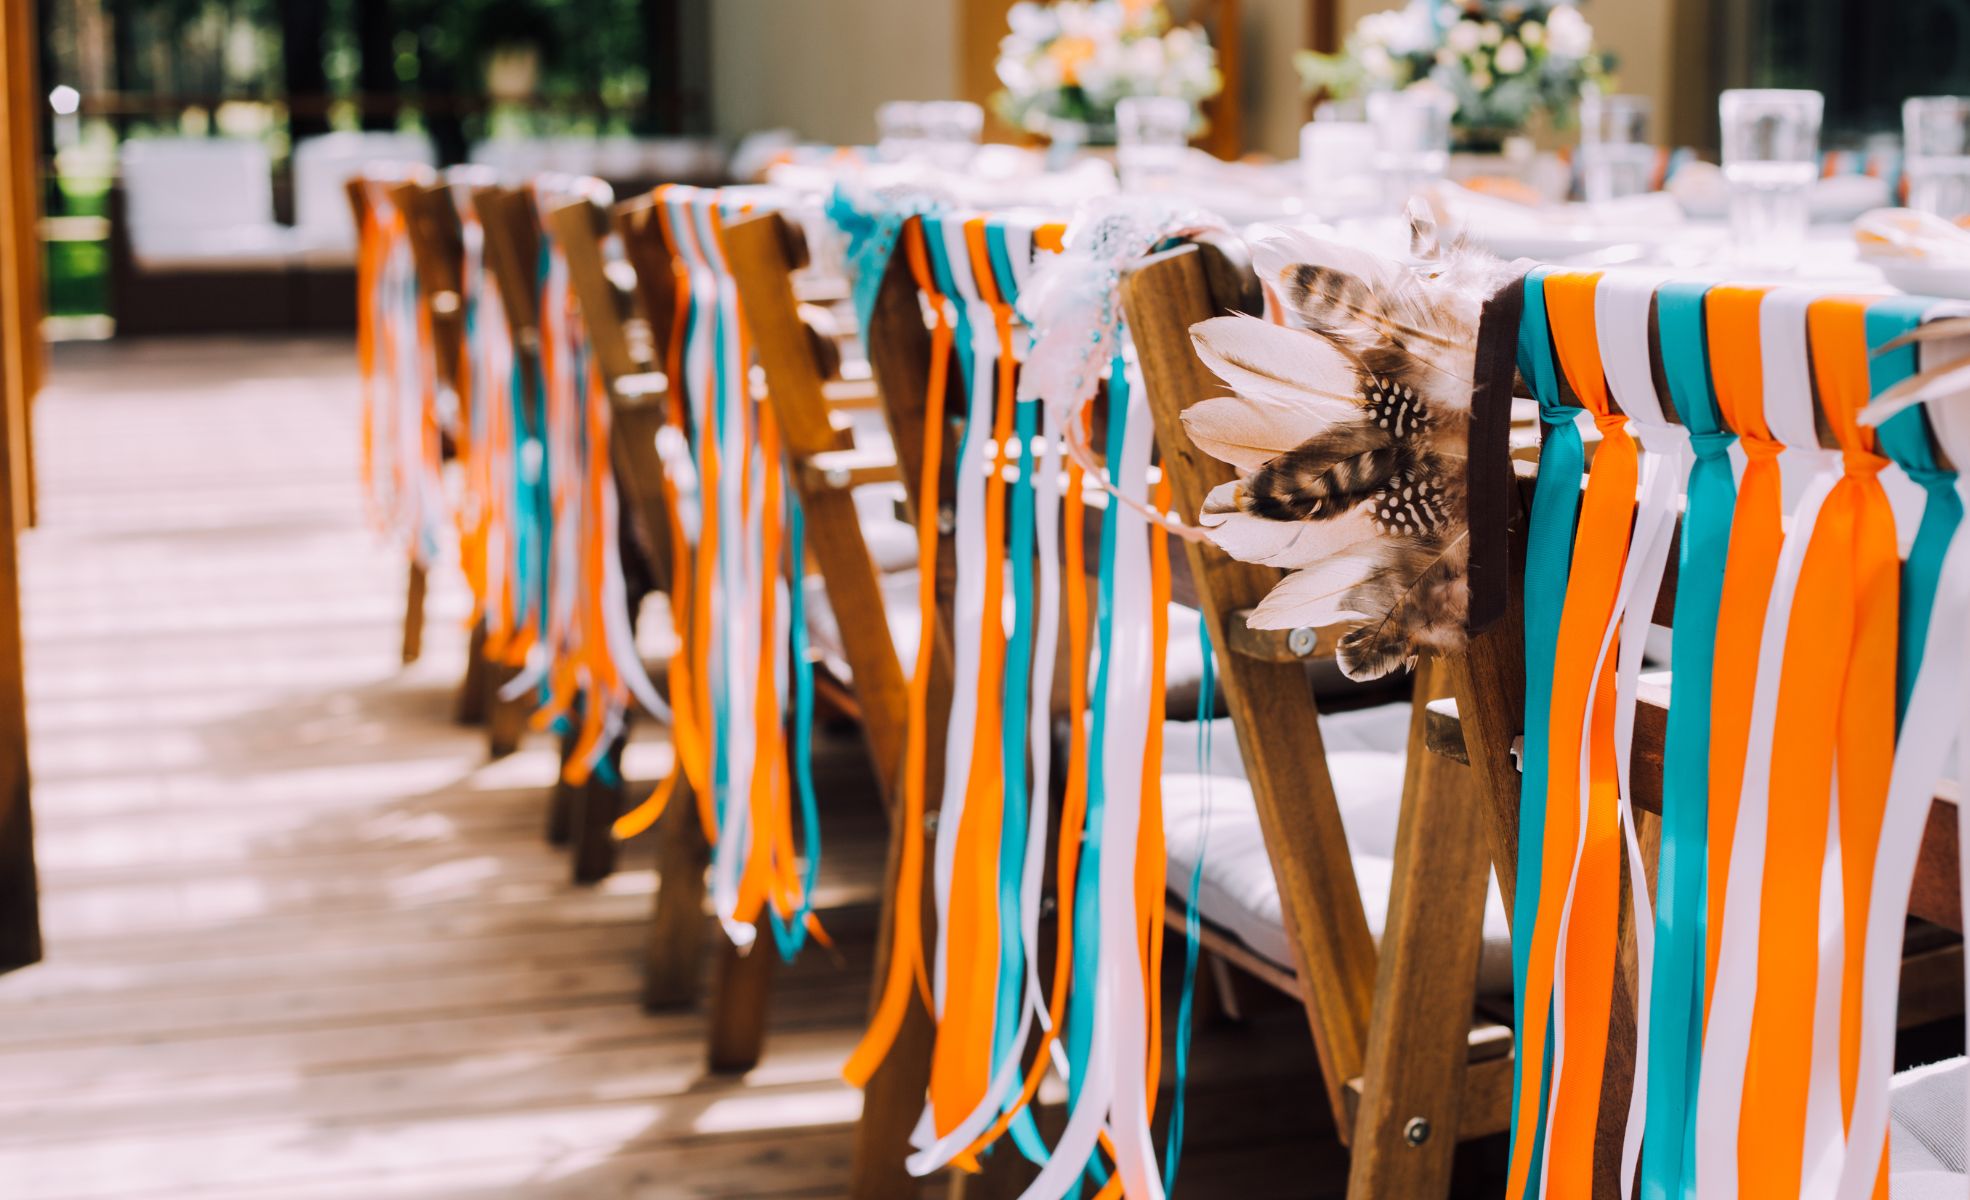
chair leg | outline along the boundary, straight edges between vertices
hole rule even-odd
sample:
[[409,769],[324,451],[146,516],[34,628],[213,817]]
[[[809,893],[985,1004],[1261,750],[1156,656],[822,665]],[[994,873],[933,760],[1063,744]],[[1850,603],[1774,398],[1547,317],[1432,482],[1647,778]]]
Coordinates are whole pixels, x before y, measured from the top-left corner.
[[401,653],[402,662],[407,665],[415,662],[420,657],[424,622],[424,609],[427,580],[427,569],[423,563],[413,560],[409,567]]
[[528,698],[506,699],[500,693],[519,672],[512,667],[496,666],[489,671],[487,729],[489,758],[495,760],[508,756],[517,750],[525,732],[531,704]]
[[646,950],[642,1003],[645,1011],[656,1012],[690,1007],[699,996],[703,950],[708,922],[703,908],[710,853],[687,781],[681,781],[656,826],[657,882]]
[[[1423,743],[1423,705],[1418,702],[1412,722],[1388,918],[1383,936],[1364,1067],[1363,1091],[1351,1142],[1352,1158],[1347,1195],[1353,1200],[1396,1196],[1426,1200],[1447,1196],[1460,1126],[1490,859],[1470,769],[1428,752]],[[1446,675],[1427,659],[1416,678],[1418,700],[1439,694]]]
[[491,697],[490,692],[493,674],[492,666],[485,658],[486,627],[481,619],[473,625],[470,636],[465,674],[461,682],[455,705],[455,719],[459,724],[470,726],[482,724],[487,720]]
[[573,847],[572,862],[573,880],[578,884],[596,883],[615,872],[619,849],[613,831],[614,822],[623,810],[624,789],[621,780],[621,760],[625,739],[619,736],[609,748],[607,756],[614,782],[605,781],[601,771],[594,772],[581,787],[572,789],[570,819]]
[[714,987],[709,1045],[709,1069],[715,1073],[744,1073],[757,1065],[763,1050],[768,1003],[776,953],[767,921],[761,920],[753,946],[743,955],[726,939],[721,939],[716,981]]
[[[568,846],[573,841],[575,824],[576,788],[566,782],[563,772],[558,769],[550,790],[547,810],[546,839],[553,846]],[[570,729],[561,734],[558,763],[564,765],[569,758],[575,735]]]
[[981,1160],[981,1171],[975,1175],[953,1170],[949,1194],[953,1200],[1017,1200],[1037,1176],[1038,1168],[1025,1159],[1006,1141],[1002,1141]]
[[[920,1192],[920,1182],[903,1167],[911,1149],[909,1138],[920,1115],[928,1087],[935,1026],[929,1013],[913,995],[891,1051],[865,1085],[862,1111],[856,1126],[849,1193],[856,1200],[913,1200]],[[889,971],[895,911],[896,883],[904,837],[927,837],[926,830],[892,821],[874,974],[874,998],[879,998]],[[926,874],[922,893],[914,902],[929,907],[934,884]],[[926,938],[925,955],[933,950]]]

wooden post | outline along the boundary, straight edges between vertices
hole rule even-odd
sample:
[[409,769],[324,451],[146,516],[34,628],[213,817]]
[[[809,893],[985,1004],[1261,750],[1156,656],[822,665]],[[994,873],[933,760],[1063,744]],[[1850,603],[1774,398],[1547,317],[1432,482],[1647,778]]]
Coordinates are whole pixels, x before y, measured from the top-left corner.
[[1210,125],[1201,140],[1202,147],[1221,159],[1236,160],[1244,149],[1243,115],[1242,38],[1242,17],[1240,0],[1215,0],[1209,31],[1223,81],[1222,92],[1203,106]]
[[43,378],[45,347],[39,330],[44,309],[39,228],[41,211],[39,120],[43,105],[38,80],[33,0],[4,0],[4,57],[0,57],[0,86],[5,92],[4,129],[0,129],[0,142],[6,162],[6,229],[0,233],[14,248],[8,252],[6,269],[16,293],[6,307],[7,336],[12,348],[8,370],[11,381],[4,410],[8,427],[8,467],[12,492],[12,526],[18,529],[34,527],[39,515],[33,448],[33,402]]
[[0,190],[0,407],[6,419],[0,421],[0,971],[37,962],[42,955],[30,805],[24,667],[16,532],[32,509],[27,410],[38,382],[40,297],[35,107],[38,103],[30,0],[6,0],[0,7],[0,163],[6,167]]

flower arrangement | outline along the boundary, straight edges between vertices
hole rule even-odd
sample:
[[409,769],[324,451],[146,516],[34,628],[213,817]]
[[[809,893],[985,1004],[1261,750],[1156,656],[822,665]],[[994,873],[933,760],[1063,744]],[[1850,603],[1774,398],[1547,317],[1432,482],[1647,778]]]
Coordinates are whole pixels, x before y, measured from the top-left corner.
[[1217,94],[1223,85],[1214,50],[1202,29],[1172,25],[1161,0],[1058,0],[1054,4],[1023,0],[1009,9],[1009,32],[1002,40],[995,70],[1004,88],[993,97],[994,111],[1009,124],[1036,133],[1056,133],[1063,122],[1095,131],[1113,131],[1116,102],[1133,96],[1170,96],[1196,104]]
[[1305,87],[1343,100],[1366,91],[1399,89],[1426,82],[1449,92],[1457,102],[1453,122],[1464,142],[1484,145],[1523,130],[1537,112],[1544,112],[1559,126],[1570,121],[1571,107],[1585,87],[1603,80],[1612,63],[1595,49],[1593,29],[1570,0],[1410,0],[1403,8],[1363,16],[1337,55],[1302,52],[1296,59]]

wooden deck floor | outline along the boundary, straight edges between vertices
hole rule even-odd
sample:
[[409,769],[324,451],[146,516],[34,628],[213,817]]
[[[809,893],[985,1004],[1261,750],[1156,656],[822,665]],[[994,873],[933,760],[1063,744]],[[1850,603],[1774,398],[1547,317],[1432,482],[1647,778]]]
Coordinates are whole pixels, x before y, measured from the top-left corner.
[[[865,1006],[882,833],[853,738],[827,745],[828,845],[821,907],[841,954],[810,953],[781,974],[766,1060],[743,1079],[705,1074],[702,1014],[646,1016],[636,1007],[639,944],[654,880],[638,847],[605,885],[577,889],[540,834],[554,754],[544,739],[488,766],[481,734],[447,720],[463,652],[463,595],[444,572],[434,582],[425,660],[407,670],[396,663],[403,561],[365,525],[356,479],[355,384],[346,342],[201,342],[66,347],[38,413],[43,525],[24,542],[30,713],[48,961],[0,979],[0,1197],[28,1199],[828,1196],[842,1194],[857,1094],[837,1079]],[[1182,1195],[1338,1196],[1346,1159],[1324,1128],[1305,1027],[1290,1006],[1260,1001],[1252,1021],[1202,1034]],[[632,779],[654,780],[669,761],[659,730],[643,729],[626,764]]]

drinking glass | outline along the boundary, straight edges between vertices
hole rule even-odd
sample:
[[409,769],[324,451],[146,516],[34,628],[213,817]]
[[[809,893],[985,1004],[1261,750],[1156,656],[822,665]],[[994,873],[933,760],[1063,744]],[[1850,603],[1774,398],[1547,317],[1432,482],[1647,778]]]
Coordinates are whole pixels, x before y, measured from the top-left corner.
[[1783,266],[1795,261],[1807,231],[1810,189],[1818,175],[1818,144],[1824,98],[1815,90],[1737,89],[1724,91],[1720,99],[1724,175],[1730,188],[1730,220],[1734,244],[1745,261],[1762,266]]
[[1367,212],[1375,209],[1380,195],[1375,165],[1377,140],[1359,105],[1350,111],[1325,103],[1316,110],[1315,119],[1302,127],[1300,138],[1300,164],[1303,195],[1308,206],[1321,217],[1335,217]]
[[1903,105],[1905,176],[1908,182],[1908,207],[1953,220],[1970,212],[1970,97],[1909,97]]
[[1656,155],[1646,136],[1652,103],[1646,97],[1630,95],[1603,95],[1592,91],[1582,97],[1579,110],[1581,130],[1579,154],[1584,199],[1591,203],[1603,203],[1617,198],[1647,192]]
[[1448,166],[1451,119],[1456,105],[1451,94],[1432,88],[1413,88],[1400,91],[1375,93],[1368,96],[1367,113],[1377,142],[1374,159],[1375,169],[1381,179],[1384,205],[1399,210],[1414,192],[1442,178]]
[[1141,96],[1121,99],[1116,104],[1117,164],[1123,189],[1134,192],[1152,192],[1172,189],[1182,171],[1195,118],[1190,102],[1175,97]]
[[891,101],[879,105],[876,114],[878,132],[877,157],[884,162],[904,162],[917,157],[925,145],[921,103],[914,101]]
[[984,117],[982,106],[964,101],[934,101],[917,104],[917,116],[924,154],[932,163],[950,170],[960,170],[968,164],[981,140]]

